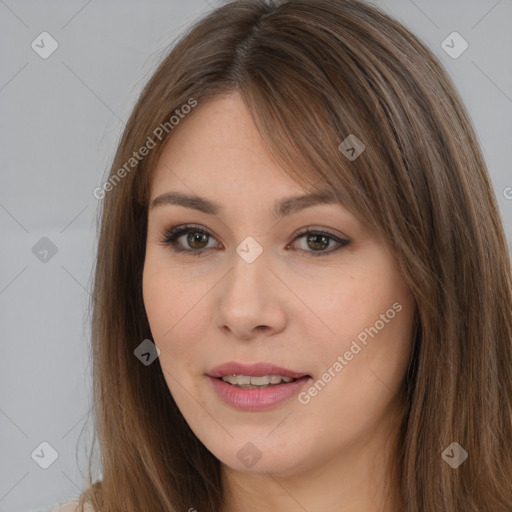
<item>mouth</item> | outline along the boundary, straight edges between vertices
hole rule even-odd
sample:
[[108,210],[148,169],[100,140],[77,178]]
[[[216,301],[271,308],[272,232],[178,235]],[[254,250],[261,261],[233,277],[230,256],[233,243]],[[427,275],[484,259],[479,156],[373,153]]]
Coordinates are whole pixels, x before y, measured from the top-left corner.
[[[275,375],[253,376],[232,374],[234,375],[223,375],[219,379],[235,387],[246,389],[262,389],[287,383],[294,382],[298,379],[281,375]],[[306,378],[306,376],[300,378]]]
[[212,382],[213,388],[221,400],[236,409],[255,411],[270,408],[299,393],[303,387],[312,377],[308,373],[289,370],[269,363],[258,363],[250,365],[232,362],[220,366],[210,371],[207,375]]

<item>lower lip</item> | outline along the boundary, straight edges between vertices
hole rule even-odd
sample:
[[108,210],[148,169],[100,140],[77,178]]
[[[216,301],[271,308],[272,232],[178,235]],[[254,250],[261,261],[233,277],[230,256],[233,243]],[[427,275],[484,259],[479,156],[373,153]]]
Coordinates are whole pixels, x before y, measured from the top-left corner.
[[310,377],[306,376],[289,383],[283,383],[278,385],[257,389],[258,388],[249,389],[237,387],[231,385],[218,378],[208,377],[212,383],[214,389],[219,397],[227,404],[239,410],[254,411],[258,411],[271,408],[288,399],[298,394],[305,384],[309,381]]

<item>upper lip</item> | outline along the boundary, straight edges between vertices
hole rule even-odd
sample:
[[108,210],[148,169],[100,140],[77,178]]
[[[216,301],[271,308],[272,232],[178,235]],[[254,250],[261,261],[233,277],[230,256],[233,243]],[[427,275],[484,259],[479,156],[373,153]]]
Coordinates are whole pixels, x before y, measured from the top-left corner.
[[208,372],[209,377],[219,378],[226,375],[236,375],[255,376],[276,375],[298,379],[305,376],[309,376],[307,373],[294,371],[280,367],[268,362],[260,362],[252,364],[245,364],[238,362],[227,362],[216,367]]

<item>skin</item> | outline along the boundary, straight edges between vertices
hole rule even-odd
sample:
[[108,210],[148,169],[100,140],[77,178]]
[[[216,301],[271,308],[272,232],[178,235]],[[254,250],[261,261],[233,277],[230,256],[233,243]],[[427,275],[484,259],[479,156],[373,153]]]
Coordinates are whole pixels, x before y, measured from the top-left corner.
[[[383,512],[389,447],[397,428],[398,392],[405,376],[411,352],[414,300],[388,247],[339,203],[312,206],[277,221],[270,213],[275,201],[308,192],[284,172],[270,155],[239,95],[235,93],[201,103],[175,128],[158,161],[151,185],[150,200],[170,190],[197,194],[221,203],[224,211],[217,216],[169,203],[150,210],[143,281],[144,304],[168,387],[189,426],[205,446],[221,461],[227,502],[222,510],[281,512],[336,510],[346,512]],[[348,362],[306,405],[295,396],[267,411],[240,411],[225,404],[214,392],[206,373],[221,363],[234,360],[246,363],[269,361],[282,367],[310,374],[316,382],[347,351],[360,332],[372,326],[396,302],[403,308]],[[211,249],[201,256],[176,252],[162,241],[168,228],[191,223],[210,231],[211,237],[189,240],[186,234],[176,241],[177,247],[193,250]],[[338,244],[333,240],[316,242],[294,235],[305,227],[327,230],[335,236],[351,240],[349,245],[330,253]],[[235,248],[249,235],[262,246],[263,253],[250,264],[238,255]],[[261,452],[261,459],[249,469],[236,455],[250,441]],[[311,256],[315,250],[324,256]]]

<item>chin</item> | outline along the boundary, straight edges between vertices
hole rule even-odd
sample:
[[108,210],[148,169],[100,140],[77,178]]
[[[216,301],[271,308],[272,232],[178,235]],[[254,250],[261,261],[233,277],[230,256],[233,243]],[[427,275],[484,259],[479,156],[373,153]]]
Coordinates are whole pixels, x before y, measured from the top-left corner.
[[275,476],[288,476],[304,469],[309,465],[302,457],[306,452],[298,442],[298,446],[285,446],[282,438],[270,439],[263,436],[259,437],[247,435],[247,436],[230,439],[229,443],[225,443],[221,445],[217,443],[213,446],[206,444],[207,448],[219,459],[221,463],[233,470],[238,472],[258,474],[265,474],[269,473]]

